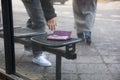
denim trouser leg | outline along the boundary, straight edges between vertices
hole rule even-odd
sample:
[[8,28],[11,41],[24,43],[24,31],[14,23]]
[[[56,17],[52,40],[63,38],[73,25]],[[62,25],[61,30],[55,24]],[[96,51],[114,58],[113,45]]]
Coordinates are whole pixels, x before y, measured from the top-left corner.
[[84,31],[91,31],[92,26],[93,27],[95,19],[96,9],[97,4],[97,0],[73,0],[73,9],[75,22],[75,26],[77,30],[77,33],[80,33]]
[[46,31],[45,30],[45,19],[43,11],[41,5],[40,0],[22,0],[25,7],[30,18],[32,22],[32,26],[31,26],[33,30],[40,32]]
[[[30,18],[32,23],[31,28],[36,31],[39,32],[40,32],[44,33],[45,31],[45,19],[43,11],[41,5],[40,0],[22,0],[25,7]],[[25,45],[25,49],[26,47],[31,49],[32,48],[33,53],[34,57],[36,57],[40,55],[42,53],[40,47],[36,44],[37,45],[28,44],[30,45]]]

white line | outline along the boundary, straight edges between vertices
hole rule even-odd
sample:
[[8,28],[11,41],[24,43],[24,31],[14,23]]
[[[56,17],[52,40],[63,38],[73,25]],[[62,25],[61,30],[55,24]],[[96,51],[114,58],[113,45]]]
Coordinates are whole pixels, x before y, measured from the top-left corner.
[[111,17],[120,18],[120,15],[111,15]]
[[101,14],[96,14],[97,18],[98,17],[104,16]]
[[115,19],[117,20],[113,19],[109,19],[101,18],[96,18],[96,20],[107,21],[109,21],[120,22],[120,20],[119,20]]

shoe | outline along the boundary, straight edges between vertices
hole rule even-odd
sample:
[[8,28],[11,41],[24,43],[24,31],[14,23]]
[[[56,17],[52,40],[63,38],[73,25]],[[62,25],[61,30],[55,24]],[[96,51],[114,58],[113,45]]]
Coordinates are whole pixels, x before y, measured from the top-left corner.
[[92,42],[91,37],[91,32],[89,31],[84,31],[86,32],[78,33],[77,35],[79,39],[80,37],[81,41],[85,41],[88,45],[91,45]]
[[45,55],[40,55],[39,57],[31,59],[33,60],[31,61],[41,66],[48,67],[52,66],[51,62],[46,59]]
[[89,45],[91,45],[92,42],[91,37],[91,32],[89,31],[90,32],[85,32],[86,43]]
[[45,55],[44,50],[41,55],[42,56],[45,58],[47,58],[46,53]]
[[83,31],[82,33],[78,33],[77,35],[80,40],[81,38],[81,41],[84,41],[85,39],[85,35]]

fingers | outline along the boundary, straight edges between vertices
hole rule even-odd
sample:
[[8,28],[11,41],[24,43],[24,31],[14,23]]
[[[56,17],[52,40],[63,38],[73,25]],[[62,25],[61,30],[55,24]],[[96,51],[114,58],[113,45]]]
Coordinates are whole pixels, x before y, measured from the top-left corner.
[[48,22],[47,20],[47,25],[50,30],[53,31],[55,30],[57,25],[56,18],[54,18],[50,19]]

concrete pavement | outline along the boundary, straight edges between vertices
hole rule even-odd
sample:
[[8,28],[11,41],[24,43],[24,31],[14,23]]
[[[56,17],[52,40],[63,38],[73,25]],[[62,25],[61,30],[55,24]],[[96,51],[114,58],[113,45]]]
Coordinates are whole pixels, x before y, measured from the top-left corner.
[[[64,58],[63,57],[62,64],[62,80],[120,80],[119,73],[120,75],[120,34],[120,2],[116,1],[116,2],[103,3],[99,3],[98,6],[96,17],[95,25],[93,29],[93,34],[92,38],[93,42],[91,46],[87,46],[87,45],[83,43],[77,44],[77,59],[75,60],[68,60]],[[48,59],[52,62],[53,66],[48,68],[41,67],[33,63],[32,64],[31,58],[32,60],[32,54],[24,50],[24,46],[20,44],[16,44],[15,46],[16,58],[16,68],[17,72],[31,79],[32,80],[55,80],[55,56],[51,54],[47,53],[46,54],[48,55]],[[76,37],[76,32],[74,28],[74,21],[73,17],[71,0],[64,5],[59,5],[59,3],[56,3],[54,6],[58,15],[58,25],[57,29],[64,30],[69,30],[73,31],[72,36],[72,37]],[[14,21],[14,23],[15,26],[20,26],[25,27],[26,21],[28,18],[28,17],[25,10],[23,5],[22,4],[19,0],[13,0]],[[3,70],[5,68],[4,59],[4,50],[3,45],[4,47],[3,40],[4,39],[0,39],[0,45],[1,43],[0,50],[0,66]],[[48,29],[46,30],[49,32],[50,32]]]

